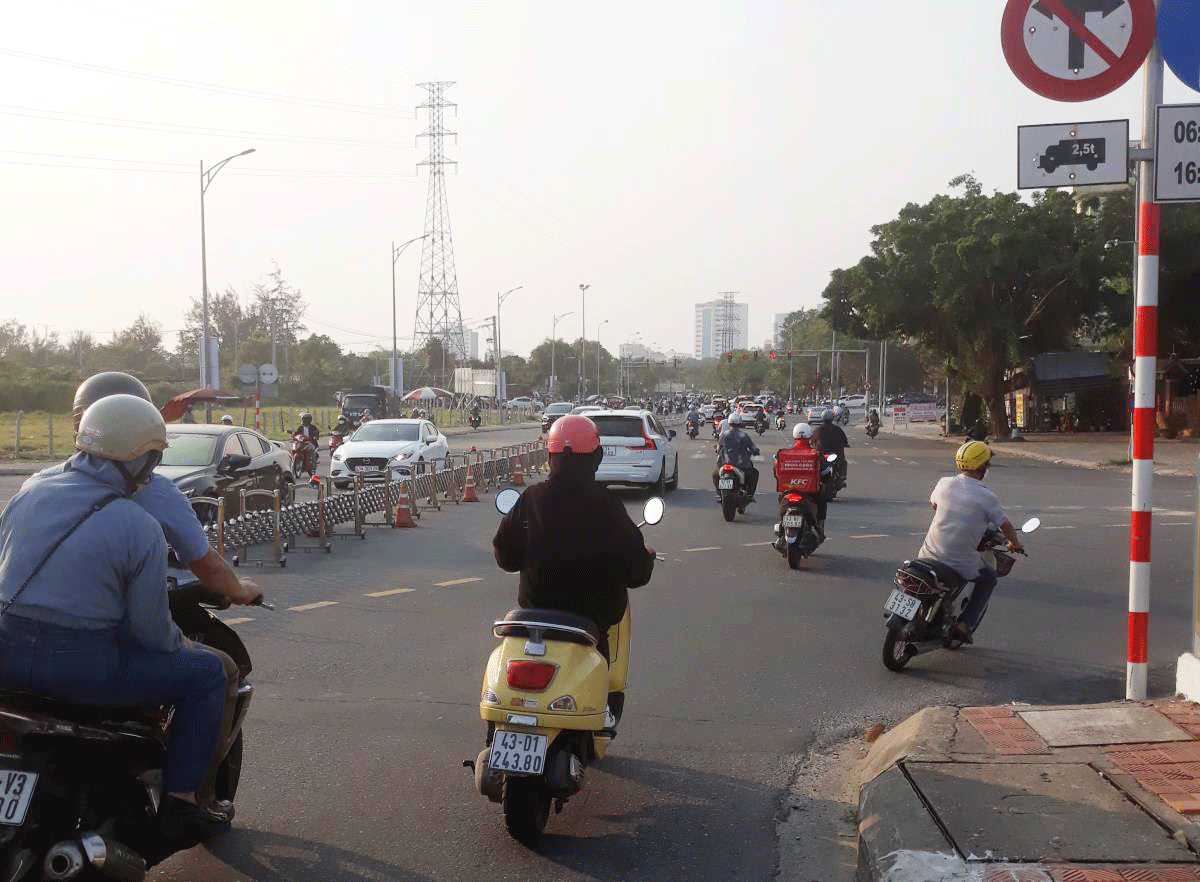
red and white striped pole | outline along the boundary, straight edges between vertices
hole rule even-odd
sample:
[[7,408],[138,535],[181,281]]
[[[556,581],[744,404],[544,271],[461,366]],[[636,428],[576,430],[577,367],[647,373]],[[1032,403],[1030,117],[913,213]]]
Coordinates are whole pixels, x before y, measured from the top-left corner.
[[1157,347],[1160,218],[1159,207],[1154,201],[1154,152],[1157,109],[1163,100],[1164,63],[1157,38],[1144,66],[1144,89],[1142,155],[1139,162],[1138,245],[1134,354],[1135,358],[1132,461],[1131,527],[1126,699],[1145,700],[1147,692],[1148,653],[1148,625],[1151,566],[1151,536]]

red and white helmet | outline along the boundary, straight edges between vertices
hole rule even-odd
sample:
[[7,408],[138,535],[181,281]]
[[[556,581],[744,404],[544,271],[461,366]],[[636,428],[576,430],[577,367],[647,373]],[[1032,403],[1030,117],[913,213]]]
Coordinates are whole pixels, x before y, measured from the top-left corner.
[[598,430],[594,422],[586,417],[579,415],[567,415],[560,418],[554,422],[547,436],[546,446],[549,453],[556,454],[560,453],[589,454],[594,453],[600,446]]

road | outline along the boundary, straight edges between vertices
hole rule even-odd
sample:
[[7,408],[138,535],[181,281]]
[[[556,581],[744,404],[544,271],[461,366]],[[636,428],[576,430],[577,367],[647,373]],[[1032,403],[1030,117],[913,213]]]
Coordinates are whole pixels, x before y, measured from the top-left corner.
[[[974,647],[918,657],[900,676],[882,668],[883,601],[897,563],[915,552],[929,519],[928,494],[936,478],[950,472],[953,446],[884,434],[872,442],[851,428],[850,487],[829,509],[829,540],[796,573],[771,549],[772,495],[731,525],[724,522],[710,492],[711,440],[680,438],[682,479],[661,525],[645,529],[647,541],[666,554],[650,585],[635,593],[632,681],[621,732],[608,758],[588,772],[585,789],[551,820],[543,849],[531,852],[507,838],[498,807],[478,795],[462,760],[476,756],[484,735],[477,704],[491,621],[514,604],[516,579],[496,569],[489,548],[497,516],[490,499],[428,514],[416,530],[373,529],[366,540],[340,540],[332,555],[292,555],[287,569],[253,571],[279,611],[228,611],[254,656],[256,693],[248,724],[246,761],[235,829],[210,846],[177,856],[151,875],[155,880],[396,880],[772,880],[779,869],[777,829],[796,768],[810,746],[902,718],[931,703],[1086,702],[1123,696],[1129,477],[1115,472],[1082,470],[999,456],[988,478],[1016,522],[1038,513],[1044,528],[1026,540],[1030,554],[1002,581]],[[1171,692],[1175,657],[1189,645],[1192,481],[1157,480],[1151,634],[1152,692]],[[479,435],[488,446],[535,438],[536,429]],[[766,460],[786,436],[773,430],[761,441]],[[645,497],[618,490],[634,512]]]

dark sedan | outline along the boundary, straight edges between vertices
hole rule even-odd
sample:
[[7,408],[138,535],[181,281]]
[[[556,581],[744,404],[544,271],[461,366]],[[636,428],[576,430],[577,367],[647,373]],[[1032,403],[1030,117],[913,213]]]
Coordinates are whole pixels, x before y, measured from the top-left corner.
[[[215,424],[172,424],[167,427],[168,448],[163,452],[162,462],[156,471],[173,481],[189,498],[204,497],[224,498],[226,517],[236,516],[241,510],[240,490],[279,490],[285,504],[292,498],[294,477],[289,452],[252,429]],[[208,522],[216,516],[211,507],[195,506],[201,519]],[[248,510],[270,507],[264,498],[246,503]]]
[[574,406],[571,402],[556,402],[547,406],[542,414],[541,421],[541,429],[543,433],[548,432],[553,423],[560,417],[571,413]]

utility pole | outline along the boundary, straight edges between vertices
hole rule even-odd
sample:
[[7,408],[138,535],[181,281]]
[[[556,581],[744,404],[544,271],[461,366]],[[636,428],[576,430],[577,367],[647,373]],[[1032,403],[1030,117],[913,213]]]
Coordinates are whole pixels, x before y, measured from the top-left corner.
[[585,307],[586,297],[586,291],[591,285],[580,283],[579,287],[581,292],[581,348],[579,362],[579,383],[577,399],[580,404],[584,402],[586,391],[585,361],[586,351],[586,311]]

